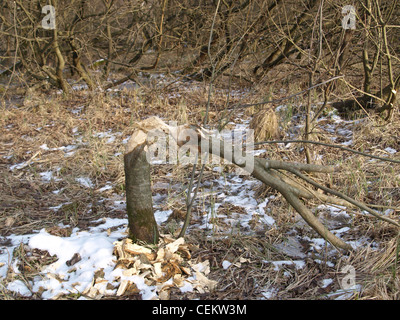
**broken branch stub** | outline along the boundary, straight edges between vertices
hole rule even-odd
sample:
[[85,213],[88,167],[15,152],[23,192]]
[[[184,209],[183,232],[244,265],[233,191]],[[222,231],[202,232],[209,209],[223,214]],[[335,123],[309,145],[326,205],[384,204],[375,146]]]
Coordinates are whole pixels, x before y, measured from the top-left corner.
[[[144,240],[143,238],[150,239],[158,233],[151,205],[150,174],[150,166],[146,160],[147,136],[152,130],[157,130],[169,136],[169,138],[175,140],[177,146],[189,148],[196,152],[207,152],[229,161],[243,169],[257,179],[281,193],[286,200],[315,231],[337,248],[352,250],[351,246],[330,232],[312,212],[304,204],[301,199],[314,199],[334,203],[343,202],[367,211],[377,217],[399,227],[398,223],[371,210],[364,204],[355,201],[340,193],[318,184],[310,178],[300,173],[300,171],[308,172],[331,173],[335,171],[336,167],[285,162],[265,159],[247,154],[242,150],[238,150],[237,145],[227,143],[212,136],[209,131],[199,127],[190,125],[170,126],[157,117],[151,117],[139,123],[128,144],[125,156],[125,170],[127,174],[127,201],[130,233],[137,239]],[[320,189],[333,196],[319,194],[300,184],[289,181],[286,176],[281,173],[282,169],[295,175],[307,184],[311,184],[314,188]],[[144,215],[136,213],[146,207]],[[246,161],[250,161],[252,165],[248,166]],[[140,219],[145,216],[145,223]],[[138,192],[145,192],[139,196]],[[141,159],[137,163],[135,159]]]

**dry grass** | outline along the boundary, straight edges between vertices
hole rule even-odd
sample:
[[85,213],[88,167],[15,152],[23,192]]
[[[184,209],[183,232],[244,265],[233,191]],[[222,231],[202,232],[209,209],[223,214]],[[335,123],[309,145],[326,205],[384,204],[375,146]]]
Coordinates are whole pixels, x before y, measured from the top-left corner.
[[[195,123],[201,122],[208,97],[208,86],[195,84],[186,86],[176,83],[165,87],[151,86],[115,92],[97,93],[78,91],[68,98],[49,92],[30,92],[19,106],[2,106],[0,118],[0,235],[23,234],[44,228],[50,229],[60,222],[84,229],[100,217],[126,217],[124,208],[112,208],[112,202],[124,199],[123,155],[124,147],[123,141],[131,135],[132,124],[150,115],[157,115],[168,120]],[[365,238],[370,245],[365,245],[346,256],[325,247],[316,250],[311,240],[315,235],[277,193],[263,189],[257,194],[261,199],[275,195],[268,204],[269,214],[277,223],[271,228],[260,225],[260,221],[251,221],[254,233],[235,232],[216,216],[215,220],[224,232],[216,233],[210,237],[199,230],[191,230],[187,242],[199,247],[192,257],[200,261],[209,260],[211,265],[210,279],[218,280],[218,288],[211,294],[197,296],[203,299],[333,299],[340,295],[343,266],[352,265],[356,270],[356,282],[362,284],[362,290],[346,297],[360,299],[399,299],[399,249],[398,230],[386,224],[352,211],[351,231],[344,236],[347,242]],[[360,156],[320,146],[314,146],[313,151],[322,156],[323,164],[340,164],[343,170],[330,176],[318,176],[321,182],[366,203],[377,205],[393,218],[398,218],[400,210],[400,186],[399,165],[373,161]],[[166,165],[153,168],[153,184],[168,196],[163,209],[173,209],[174,213],[163,228],[163,232],[174,232],[185,213],[183,186],[189,180],[190,168]],[[380,126],[368,120],[352,125],[353,137],[353,148],[377,155],[388,155],[386,148],[400,149],[400,118],[397,112],[392,123]],[[276,137],[278,129],[286,126],[271,112],[261,111],[253,119],[251,126],[259,132],[255,139],[266,140]],[[279,250],[277,246],[287,242],[293,230],[304,239],[299,244],[307,254],[301,269],[294,264],[284,264],[279,269],[271,261],[287,261],[298,259]],[[302,162],[304,158],[299,145],[288,148],[266,147],[271,158]],[[213,93],[210,111],[211,124],[215,124],[226,104],[226,90],[222,89]],[[22,266],[23,276],[30,276],[52,259],[45,254],[37,253],[41,258],[29,262],[26,268]],[[194,209],[195,216],[215,200],[206,196]],[[239,210],[233,206],[220,206],[218,213],[226,215]],[[0,283],[0,299],[16,298]],[[204,181],[212,181],[221,174],[206,169]],[[76,180],[86,176],[93,184],[93,188],[86,188]],[[53,171],[53,179],[45,182],[41,173]],[[171,297],[178,299],[194,297],[172,292]],[[23,163],[28,165],[19,169],[9,170],[9,166]],[[109,183],[113,189],[102,192],[95,191]],[[331,133],[321,127],[319,135],[330,137]],[[226,260],[233,264],[224,270],[221,263]],[[22,245],[14,254],[24,257]],[[230,104],[239,101],[239,96],[230,97]],[[327,279],[333,280],[327,286],[323,285]],[[70,150],[64,148],[71,145],[76,147]],[[62,205],[59,210],[50,209]]]
[[279,137],[279,128],[278,119],[275,112],[272,108],[268,108],[260,111],[253,115],[250,124],[250,128],[254,130],[254,138],[256,142],[258,142],[275,139]]

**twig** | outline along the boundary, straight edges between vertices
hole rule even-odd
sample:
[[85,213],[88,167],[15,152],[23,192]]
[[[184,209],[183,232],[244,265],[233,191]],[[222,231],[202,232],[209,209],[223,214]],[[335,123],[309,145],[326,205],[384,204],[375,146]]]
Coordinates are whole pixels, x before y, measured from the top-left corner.
[[[205,167],[206,161],[204,161],[201,169],[197,185],[193,196],[190,195],[193,184],[195,172],[197,167],[198,154],[196,154],[196,161],[193,166],[191,175],[191,179],[188,186],[186,204],[187,210],[184,223],[180,232],[179,237],[183,237],[189,224],[191,216],[192,207],[197,194],[202,177]],[[203,121],[203,125],[206,126],[208,122],[209,107],[210,105],[212,88],[214,79],[215,71],[215,65],[212,61],[211,53],[210,51],[216,17],[218,12],[221,0],[219,0],[216,8],[211,28],[208,45],[208,54],[212,68],[212,73],[209,88],[208,98],[207,102],[205,115]],[[206,152],[206,157],[208,156],[208,152]]]
[[5,90],[1,98],[2,99],[4,99],[5,96],[7,91],[7,88],[9,88],[12,81],[13,77],[14,76],[17,62],[17,55],[19,48],[19,40],[17,36],[17,32],[16,15],[16,4],[14,4],[14,12],[13,16],[14,24],[14,29],[16,45],[13,64],[12,71],[12,72]]
[[341,149],[350,152],[364,156],[376,159],[383,161],[395,163],[400,163],[400,160],[392,159],[376,156],[366,153],[358,151],[338,145],[329,144],[321,142],[304,140],[274,140],[272,141],[263,141],[254,143],[254,145],[270,144],[285,143],[285,144],[290,143],[307,143],[321,145],[329,147]]
[[[199,178],[194,192],[193,196],[190,195],[193,183],[195,170],[196,170],[196,163],[194,164],[190,181],[187,192],[187,198],[186,202],[187,208],[187,212],[185,218],[184,223],[181,229],[180,233],[178,237],[183,237],[185,234],[190,221],[193,204],[198,192],[201,181],[205,167],[206,163],[206,161],[204,161],[199,174]],[[205,154],[205,160],[208,156],[208,152],[207,151]],[[198,153],[196,156],[196,161],[198,158]]]
[[213,63],[211,53],[211,46],[216,18],[219,9],[220,3],[222,1],[219,0],[215,11],[214,16],[211,27],[208,44],[207,51],[211,66],[212,66],[212,71],[210,83],[209,88],[208,98],[207,102],[205,115],[203,120],[203,124],[204,126],[208,124],[208,119],[210,103],[211,96],[215,73],[216,65]]
[[356,206],[361,209],[366,211],[377,218],[385,221],[394,225],[400,228],[400,224],[399,224],[395,221],[385,216],[381,215],[364,204],[353,199],[340,192],[331,189],[320,184],[309,178],[296,169],[290,169],[286,171],[288,171],[294,174],[303,180],[324,191],[334,195],[343,199]]
[[322,82],[314,85],[310,87],[291,95],[282,98],[265,101],[257,103],[249,104],[244,104],[231,106],[231,107],[227,109],[236,109],[241,108],[239,109],[246,108],[267,104],[274,103],[278,103],[292,98],[302,94],[317,87],[321,86],[332,81],[343,78],[345,77],[342,74],[341,76],[337,76]]

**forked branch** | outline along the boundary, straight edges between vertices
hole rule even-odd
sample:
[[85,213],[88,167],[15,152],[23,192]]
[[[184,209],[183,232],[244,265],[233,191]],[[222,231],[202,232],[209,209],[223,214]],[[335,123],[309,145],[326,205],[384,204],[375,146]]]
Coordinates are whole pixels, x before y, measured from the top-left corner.
[[[301,171],[306,172],[333,173],[339,169],[337,167],[308,164],[285,162],[265,159],[247,154],[242,150],[238,151],[236,146],[214,137],[206,130],[198,126],[188,125],[174,126],[170,126],[157,117],[151,117],[137,124],[137,129],[128,144],[130,150],[147,143],[146,137],[150,131],[155,130],[162,131],[176,141],[178,147],[186,146],[191,148],[197,152],[203,153],[207,152],[229,161],[247,171],[254,177],[282,194],[287,201],[301,216],[307,223],[311,227],[334,246],[346,250],[351,250],[353,247],[329,231],[304,203],[302,199],[314,199],[349,206],[354,206],[359,208],[382,220],[394,225],[400,227],[399,223],[387,217],[381,215],[364,204],[353,199],[339,192],[326,187],[316,182]],[[298,177],[306,184],[310,184],[312,187],[323,190],[327,195],[316,192],[302,184],[289,179],[282,171],[285,171]],[[250,158],[253,164],[249,167],[246,162]],[[141,137],[140,142],[138,141],[137,137]]]

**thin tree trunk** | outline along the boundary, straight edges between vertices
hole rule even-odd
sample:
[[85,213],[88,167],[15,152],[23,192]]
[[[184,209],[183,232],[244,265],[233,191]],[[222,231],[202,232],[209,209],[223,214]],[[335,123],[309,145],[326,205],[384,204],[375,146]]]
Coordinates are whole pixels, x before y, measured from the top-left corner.
[[145,144],[142,144],[124,154],[125,180],[127,209],[129,228],[129,237],[136,241],[142,241],[155,244],[158,243],[159,234],[153,211],[150,175],[150,165],[146,159]]

